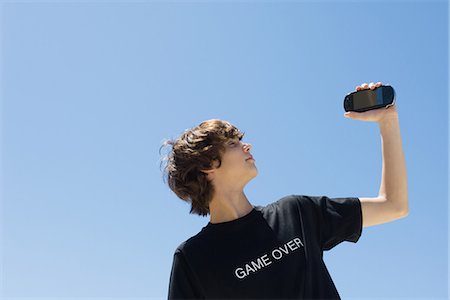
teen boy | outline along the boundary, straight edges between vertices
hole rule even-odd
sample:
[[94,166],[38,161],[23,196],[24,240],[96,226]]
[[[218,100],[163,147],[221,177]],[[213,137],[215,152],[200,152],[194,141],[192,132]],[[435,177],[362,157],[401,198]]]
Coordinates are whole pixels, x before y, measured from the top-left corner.
[[[227,121],[214,119],[203,122],[196,127],[186,131],[176,140],[167,142],[163,145],[172,144],[172,152],[168,155],[166,168],[169,187],[180,198],[192,204],[190,212],[203,216],[210,215],[210,221],[199,233],[180,244],[175,250],[168,291],[168,299],[341,299],[322,258],[323,252],[344,241],[357,242],[362,232],[362,228],[392,221],[408,215],[407,177],[400,134],[397,108],[393,106],[360,113],[345,113],[346,117],[357,120],[377,122],[381,132],[383,161],[381,184],[378,197],[372,198],[357,197],[331,198],[324,196],[289,195],[265,206],[253,206],[243,191],[246,184],[258,174],[256,163],[250,152],[252,145],[242,142],[243,133]],[[358,85],[355,90],[377,88],[382,82]]]

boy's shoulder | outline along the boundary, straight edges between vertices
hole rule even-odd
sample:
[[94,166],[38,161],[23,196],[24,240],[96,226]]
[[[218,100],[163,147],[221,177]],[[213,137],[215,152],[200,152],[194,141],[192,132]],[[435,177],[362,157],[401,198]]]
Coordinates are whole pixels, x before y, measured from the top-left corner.
[[193,250],[195,251],[196,250],[204,247],[205,243],[209,243],[208,242],[210,238],[209,235],[205,233],[204,229],[201,230],[201,231],[182,242],[177,246],[175,252],[178,252],[187,253]]
[[264,207],[263,209],[271,209],[274,207],[287,207],[296,206],[300,204],[304,204],[307,203],[310,196],[298,194],[289,194],[291,195],[284,196],[273,202]]

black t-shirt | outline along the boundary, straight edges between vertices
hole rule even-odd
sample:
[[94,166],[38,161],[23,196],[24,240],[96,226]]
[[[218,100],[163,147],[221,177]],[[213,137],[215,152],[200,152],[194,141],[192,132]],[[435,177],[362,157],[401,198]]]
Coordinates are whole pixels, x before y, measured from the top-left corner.
[[253,206],[253,210],[245,216],[231,221],[213,224],[209,222],[200,232],[179,245],[175,250],[170,278],[168,299],[341,299],[323,260],[323,251],[329,250],[343,241],[357,242],[362,232],[362,212],[359,198],[330,198],[323,196],[290,195],[266,206]]

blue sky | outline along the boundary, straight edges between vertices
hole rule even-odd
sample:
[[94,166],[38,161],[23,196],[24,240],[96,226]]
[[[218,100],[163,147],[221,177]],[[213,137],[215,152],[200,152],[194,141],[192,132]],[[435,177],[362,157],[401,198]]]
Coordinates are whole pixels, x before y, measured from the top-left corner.
[[343,97],[359,84],[380,81],[395,88],[407,170],[410,214],[407,218],[364,229],[358,243],[344,242],[324,254],[324,259],[342,299],[397,299],[401,298],[448,299],[448,27],[448,1],[128,1],[2,1],[1,6],[1,271],[1,295],[6,299],[93,298],[166,299],[173,254],[176,247],[207,224],[209,218],[189,214],[189,205],[176,197],[162,180],[158,149],[165,138],[173,138],[204,120],[218,118],[229,121],[245,132],[244,140],[251,143],[259,174],[243,190],[253,205],[266,205],[288,194],[321,195],[332,197],[377,197],[381,179],[381,140],[378,124],[344,118]]

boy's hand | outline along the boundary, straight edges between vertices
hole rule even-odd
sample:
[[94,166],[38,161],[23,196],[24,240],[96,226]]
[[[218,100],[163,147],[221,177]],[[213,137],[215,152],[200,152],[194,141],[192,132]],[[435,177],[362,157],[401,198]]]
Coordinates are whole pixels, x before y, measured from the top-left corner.
[[[386,120],[393,118],[398,118],[398,113],[395,104],[386,109],[385,107],[377,109],[364,112],[356,112],[354,111],[345,113],[344,116],[352,119],[359,120],[363,121],[376,122],[380,123]],[[361,85],[356,87],[356,91],[370,88],[372,90],[382,85],[382,83],[378,81],[375,85],[372,81],[370,84],[364,83]]]

